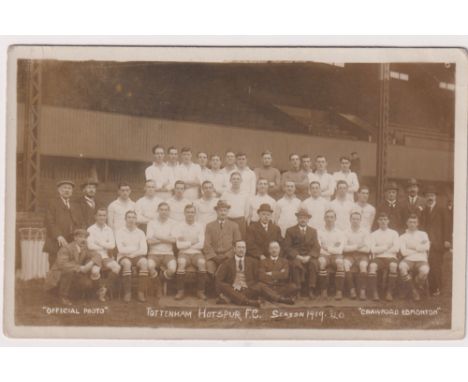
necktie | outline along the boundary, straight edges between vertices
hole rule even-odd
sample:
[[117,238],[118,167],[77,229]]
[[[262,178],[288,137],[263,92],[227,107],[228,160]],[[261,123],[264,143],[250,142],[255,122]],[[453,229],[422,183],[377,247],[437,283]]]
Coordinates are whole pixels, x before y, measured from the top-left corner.
[[224,221],[220,221],[220,229],[222,230],[223,229]]
[[70,204],[68,199],[64,199],[66,207],[69,209],[70,209]]
[[243,260],[239,259],[238,264],[238,268],[241,273],[243,270],[242,261]]
[[91,199],[87,198],[87,202],[89,206],[93,209],[95,208],[95,203],[93,199]]

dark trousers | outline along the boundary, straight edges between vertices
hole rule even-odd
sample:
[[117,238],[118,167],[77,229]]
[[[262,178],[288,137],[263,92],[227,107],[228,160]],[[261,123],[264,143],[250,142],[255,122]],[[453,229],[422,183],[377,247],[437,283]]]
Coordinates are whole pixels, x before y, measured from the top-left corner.
[[267,300],[271,301],[276,302],[285,297],[290,297],[296,294],[299,289],[296,283],[291,282],[275,285],[270,285],[263,283],[258,283],[262,294]]
[[428,277],[429,287],[431,293],[441,289],[442,285],[442,273],[443,263],[444,249],[431,249],[429,252],[428,262],[429,262],[430,269]]
[[254,300],[258,298],[262,294],[262,290],[258,284],[255,284],[250,287],[239,290],[235,290],[230,284],[223,282],[219,282],[221,283],[217,283],[217,288],[219,292],[223,294],[227,297],[235,304],[240,305],[244,305],[249,300]]
[[245,217],[240,217],[236,218],[230,218],[228,219],[238,224],[241,235],[242,240],[245,240],[246,238],[246,233],[247,225]]
[[290,260],[290,266],[292,270],[292,281],[299,289],[306,280],[308,275],[308,285],[309,289],[315,289],[317,282],[317,275],[319,268],[318,258],[311,257],[308,263],[304,264],[298,259]]
[[93,289],[96,285],[87,275],[77,272],[63,272],[60,277],[59,286],[59,292],[60,296],[68,298],[71,292],[79,292]]

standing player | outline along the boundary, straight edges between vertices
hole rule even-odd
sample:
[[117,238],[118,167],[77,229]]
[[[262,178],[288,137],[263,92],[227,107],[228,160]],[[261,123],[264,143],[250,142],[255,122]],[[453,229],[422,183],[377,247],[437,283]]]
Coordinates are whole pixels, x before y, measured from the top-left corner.
[[297,220],[296,215],[300,207],[301,201],[295,194],[295,183],[292,181],[286,181],[284,185],[285,195],[277,201],[274,221],[281,229],[282,236],[284,237],[288,228],[296,225]]
[[357,201],[353,207],[353,211],[359,212],[361,216],[361,225],[360,223],[361,228],[365,229],[369,232],[371,231],[374,221],[376,212],[375,207],[368,203],[369,195],[370,191],[368,186],[361,186],[358,192],[357,197]]
[[190,148],[185,147],[181,149],[181,162],[176,170],[176,181],[181,180],[183,181],[185,185],[184,198],[189,200],[192,202],[199,198],[199,190],[201,183],[202,175],[201,170],[199,165],[192,162],[192,153]]
[[313,181],[319,181],[321,188],[321,196],[329,201],[334,194],[335,190],[335,182],[333,176],[327,172],[327,161],[324,155],[318,155],[315,161],[316,171],[308,175],[309,185]]
[[267,180],[268,184],[268,194],[276,200],[280,198],[281,190],[281,175],[278,169],[273,167],[272,164],[273,159],[270,151],[266,150],[261,154],[262,166],[254,169],[257,180],[263,178]]
[[306,199],[308,195],[308,190],[309,184],[307,175],[301,168],[301,162],[300,158],[298,154],[293,153],[289,155],[290,169],[282,174],[281,180],[283,189],[285,189],[287,182],[293,182],[295,187],[295,191],[299,199],[302,200]]
[[369,239],[369,246],[373,258],[370,263],[368,274],[368,289],[371,295],[371,298],[375,301],[379,300],[377,288],[377,271],[388,273],[386,293],[386,301],[393,301],[393,291],[396,284],[397,277],[398,263],[397,255],[400,247],[399,242],[399,237],[398,232],[389,227],[389,216],[384,212],[380,212],[377,219],[378,229],[370,234]]
[[268,204],[273,211],[275,210],[276,206],[276,201],[272,197],[268,195],[268,181],[262,177],[257,180],[257,194],[251,197],[249,203],[249,222],[255,222],[259,220],[259,217],[257,213],[258,208],[263,204]]
[[321,198],[321,193],[320,184],[317,180],[310,183],[309,189],[311,196],[303,201],[300,208],[306,209],[311,216],[308,225],[316,230],[324,229],[324,216],[325,212],[328,208],[329,202],[322,197]]
[[228,187],[228,181],[225,173],[221,168],[221,159],[219,155],[215,154],[210,157],[211,175],[214,188],[217,197],[220,197]]
[[[360,300],[366,300],[367,278],[367,271],[369,263],[369,251],[370,253],[368,238],[369,233],[366,229],[361,227],[361,222],[362,218],[360,213],[356,211],[351,213],[350,218],[351,224],[350,229],[345,232],[346,238],[346,243],[344,247],[344,260],[345,280],[346,288],[349,290],[350,298],[354,299],[357,297],[356,290],[358,291]],[[357,271],[357,284],[355,287],[353,273]]]
[[187,205],[184,210],[185,217],[185,221],[177,224],[174,228],[173,235],[176,239],[176,245],[178,250],[176,278],[177,293],[174,299],[179,300],[184,299],[185,291],[185,279],[186,267],[191,264],[197,269],[197,297],[202,300],[206,300],[205,290],[206,276],[207,270],[205,257],[202,252],[204,244],[204,227],[195,221],[196,211],[194,205]]
[[126,226],[125,218],[127,211],[135,211],[135,203],[130,199],[131,189],[129,183],[120,183],[118,186],[118,198],[109,204],[108,209],[108,224],[115,233],[120,229]]
[[405,233],[400,236],[400,251],[403,258],[399,264],[399,270],[401,279],[405,285],[406,292],[411,291],[414,301],[420,301],[420,291],[424,290],[429,272],[428,255],[430,247],[429,237],[426,232],[418,230],[418,216],[412,213],[407,220],[407,229]]
[[145,189],[144,187],[145,195],[138,199],[135,205],[135,211],[137,215],[137,221],[139,228],[146,232],[146,227],[149,222],[157,217],[159,203],[163,201],[156,196],[156,188],[154,180],[147,180],[145,183]]
[[166,200],[170,197],[174,182],[173,173],[166,163],[164,163],[164,148],[159,145],[155,145],[152,149],[154,160],[153,164],[146,168],[145,173],[146,180],[153,180],[155,187],[156,196],[161,199]]
[[358,191],[359,187],[359,183],[358,178],[356,174],[350,170],[351,162],[349,158],[345,156],[340,158],[340,167],[341,167],[340,171],[334,173],[333,175],[336,185],[338,181],[343,180],[347,182],[348,188],[347,199],[354,203],[354,194]]
[[[223,170],[225,177],[228,183],[229,182],[231,174],[235,171],[237,171],[236,162],[236,154],[232,151],[228,150],[225,154],[225,164]],[[229,185],[226,186],[229,187]]]
[[345,274],[344,269],[343,251],[346,240],[345,234],[335,226],[336,219],[336,215],[335,211],[330,209],[325,212],[324,221],[325,219],[325,228],[317,233],[320,245],[320,255],[318,260],[319,264],[319,283],[322,299],[328,299],[329,273],[329,268],[333,268],[336,272],[335,276],[336,290],[335,300],[341,300],[343,296],[344,278]]
[[246,225],[247,219],[249,212],[249,202],[248,195],[242,192],[241,187],[242,180],[240,172],[234,171],[236,172],[232,172],[230,178],[231,188],[225,191],[221,198],[223,200],[227,202],[231,207],[229,210],[228,217],[230,220],[238,224],[242,239],[245,240],[246,234]]
[[241,175],[242,180],[241,187],[241,191],[249,197],[254,197],[256,190],[256,178],[255,174],[247,165],[247,157],[245,153],[241,152],[236,154],[236,162],[237,170]]
[[207,180],[202,183],[202,197],[194,202],[197,214],[197,221],[205,227],[209,222],[216,220],[217,217],[215,209],[219,199],[215,195],[214,187],[212,181]]
[[202,183],[207,180],[212,181],[212,175],[211,170],[207,167],[208,165],[208,157],[207,153],[203,152],[199,152],[197,155],[198,165],[200,166],[201,174],[201,183]]
[[177,222],[181,222],[185,220],[184,214],[184,210],[187,205],[192,203],[188,199],[184,198],[185,183],[179,180],[175,182],[174,189],[174,194],[171,198],[167,200],[167,202],[170,208],[170,218]]
[[350,228],[350,215],[353,208],[353,202],[349,200],[348,196],[348,186],[347,182],[343,180],[338,180],[336,188],[336,198],[328,204],[328,208],[334,210],[336,214],[336,225],[339,230],[345,231]]
[[309,155],[305,154],[301,156],[301,167],[303,172],[308,176],[309,174],[313,173],[312,167],[312,163],[311,158]]
[[166,164],[170,174],[170,176],[172,180],[172,185],[176,180],[176,171],[179,165],[179,161],[178,160],[179,158],[178,149],[172,146],[167,149],[167,159],[168,159]]

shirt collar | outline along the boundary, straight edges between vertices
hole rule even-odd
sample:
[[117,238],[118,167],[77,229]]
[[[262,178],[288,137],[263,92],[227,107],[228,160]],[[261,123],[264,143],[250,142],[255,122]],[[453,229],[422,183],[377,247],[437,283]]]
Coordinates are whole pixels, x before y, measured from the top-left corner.
[[246,257],[240,257],[236,255],[235,256],[236,262],[238,262],[240,260],[243,262],[245,258]]

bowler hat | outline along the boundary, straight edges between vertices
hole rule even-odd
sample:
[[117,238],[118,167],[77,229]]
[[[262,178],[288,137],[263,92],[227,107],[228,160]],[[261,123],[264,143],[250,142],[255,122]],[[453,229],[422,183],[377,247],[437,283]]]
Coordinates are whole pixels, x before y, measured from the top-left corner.
[[73,181],[64,179],[65,180],[61,180],[56,183],[56,186],[57,188],[61,186],[61,185],[68,184],[72,186],[73,187],[75,187],[75,183]]
[[88,237],[89,235],[88,231],[84,229],[75,229],[73,232],[73,236],[75,237],[79,236],[84,237]]
[[438,193],[438,192],[435,186],[431,185],[428,185],[426,189],[425,190],[424,194],[426,195],[427,194],[432,193],[437,195]]
[[214,208],[216,210],[220,208],[225,208],[229,209],[232,207],[224,200],[219,200]]
[[271,204],[264,203],[262,204],[261,204],[257,210],[257,213],[264,212],[268,212],[273,213],[273,211],[270,205]]
[[303,208],[300,208],[302,209],[298,209],[300,210],[294,214],[298,217],[302,216],[306,216],[310,218],[311,218],[311,216],[307,209]]
[[81,184],[81,188],[83,188],[89,185],[93,185],[96,186],[98,185],[98,181],[94,179],[90,178],[89,178]]
[[384,189],[385,191],[394,190],[398,191],[399,189],[396,183],[396,182],[391,181],[393,182],[389,182],[386,184]]
[[407,187],[415,186],[419,186],[419,185],[418,181],[414,178],[410,178],[407,183]]

